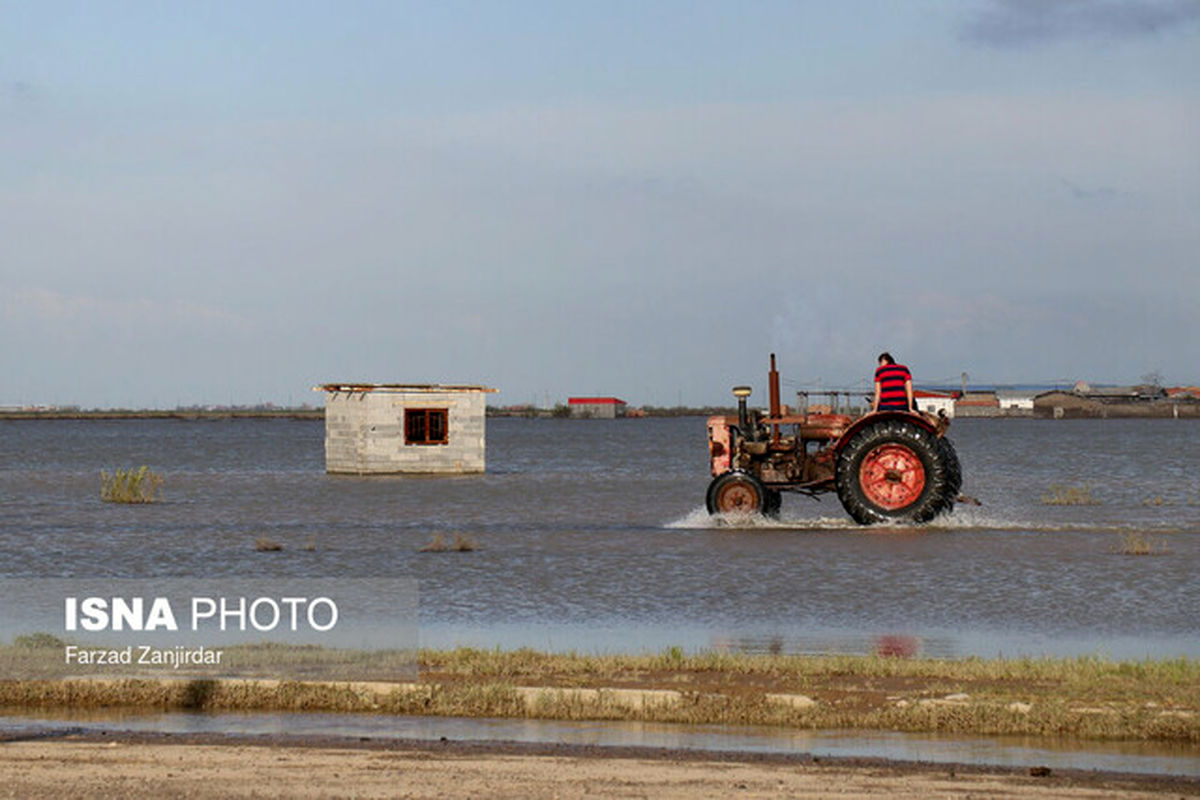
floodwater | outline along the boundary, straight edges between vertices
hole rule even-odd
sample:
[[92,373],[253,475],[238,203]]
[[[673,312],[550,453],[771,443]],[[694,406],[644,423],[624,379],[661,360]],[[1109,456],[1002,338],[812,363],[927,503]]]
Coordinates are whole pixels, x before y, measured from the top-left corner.
[[881,733],[804,731],[777,728],[626,722],[568,722],[537,720],[296,713],[225,714],[179,713],[141,715],[109,712],[88,715],[75,711],[67,718],[48,714],[16,717],[0,716],[0,733],[18,737],[109,731],[151,733],[337,737],[359,739],[485,741],[660,748],[743,753],[804,754],[819,757],[869,758],[940,763],[988,764],[1013,767],[1040,765],[1050,768],[1200,777],[1200,760],[1190,745],[1140,742],[1083,742],[1022,737],[947,737],[886,732]]
[[[785,496],[782,519],[730,521],[710,518],[702,508],[708,478],[703,418],[602,421],[489,419],[487,475],[457,478],[328,476],[323,472],[323,425],[310,421],[0,421],[0,577],[398,577],[419,581],[421,641],[424,646],[521,646],[586,652],[722,648],[753,652],[869,652],[883,646],[935,656],[1102,655],[1118,658],[1200,656],[1200,423],[1183,420],[959,420],[950,429],[963,463],[965,493],[981,500],[922,528],[859,528],[835,500]],[[137,508],[99,502],[99,470],[145,464],[164,476],[163,502]],[[419,552],[437,534],[470,538],[473,552]],[[1159,555],[1120,555],[1125,536],[1146,536]],[[1046,505],[1056,487],[1072,488],[1091,504]],[[280,552],[255,552],[260,535],[284,545]]]

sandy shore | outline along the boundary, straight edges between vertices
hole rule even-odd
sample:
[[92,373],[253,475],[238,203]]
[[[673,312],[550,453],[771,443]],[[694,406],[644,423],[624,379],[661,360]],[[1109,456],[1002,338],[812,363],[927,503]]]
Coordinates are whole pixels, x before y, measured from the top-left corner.
[[753,756],[623,748],[441,742],[402,742],[299,738],[87,734],[54,738],[12,739],[0,743],[0,797],[40,798],[59,797],[123,798],[137,796],[205,798],[236,797],[572,798],[586,796],[676,798],[713,797],[763,798],[874,797],[924,798],[999,797],[1119,798],[1200,796],[1200,781],[1073,772],[1036,777],[1024,771],[958,766],[816,759],[800,756]]

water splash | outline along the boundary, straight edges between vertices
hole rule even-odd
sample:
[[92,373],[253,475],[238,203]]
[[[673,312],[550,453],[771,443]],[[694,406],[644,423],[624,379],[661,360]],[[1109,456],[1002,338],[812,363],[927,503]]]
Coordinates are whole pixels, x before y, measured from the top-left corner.
[[860,525],[848,517],[825,516],[809,517],[784,513],[777,517],[768,517],[758,514],[728,513],[711,514],[703,507],[697,507],[682,517],[664,524],[664,529],[683,530],[701,530],[855,531],[865,533],[888,533],[921,531],[942,532],[974,532],[985,531],[1043,533],[1064,532],[1090,532],[1110,534],[1138,530],[1159,533],[1183,533],[1185,529],[1168,524],[1158,526],[1123,522],[1048,521],[1009,518],[995,512],[972,507],[961,507],[948,514],[944,514],[927,523],[916,525],[906,522],[884,523],[868,526]]
[[846,517],[805,517],[782,514],[778,517],[768,517],[758,514],[728,513],[710,514],[705,507],[698,507],[682,517],[666,524],[664,528],[700,530],[706,529],[749,530],[853,530],[863,527]]

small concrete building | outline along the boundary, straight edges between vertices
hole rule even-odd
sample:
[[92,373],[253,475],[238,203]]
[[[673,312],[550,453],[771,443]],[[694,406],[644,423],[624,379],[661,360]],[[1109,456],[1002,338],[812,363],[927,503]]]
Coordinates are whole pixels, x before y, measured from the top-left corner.
[[626,402],[614,397],[570,397],[568,403],[571,418],[612,419],[625,416]]
[[406,473],[449,474],[481,473],[485,471],[485,395],[497,390],[481,386],[466,386],[386,384],[331,384],[316,387],[325,393],[325,441],[326,469],[328,473],[372,474]]
[[1035,392],[1024,390],[999,389],[995,392],[1000,409],[1008,416],[1032,416],[1034,411]]

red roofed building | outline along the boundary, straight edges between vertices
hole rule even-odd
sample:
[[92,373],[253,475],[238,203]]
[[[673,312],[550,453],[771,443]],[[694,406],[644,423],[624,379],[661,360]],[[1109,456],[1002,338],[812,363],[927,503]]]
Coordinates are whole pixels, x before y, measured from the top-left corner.
[[943,411],[948,417],[955,417],[955,399],[954,394],[913,389],[914,400],[919,410],[936,414]]
[[625,416],[627,403],[615,397],[572,397],[567,400],[571,418],[612,419]]

